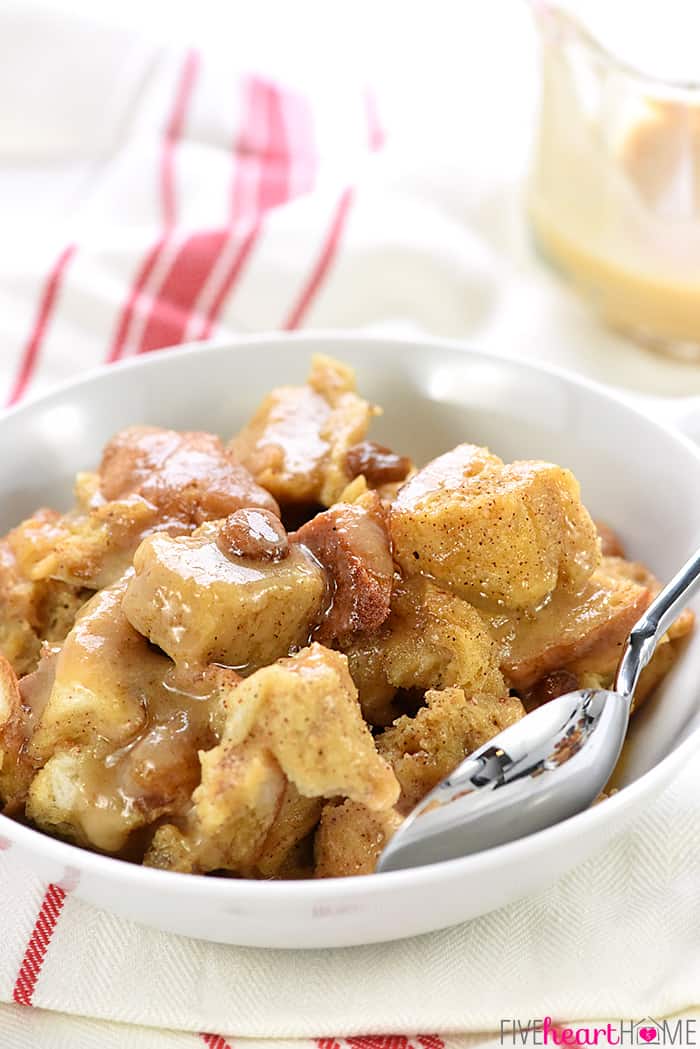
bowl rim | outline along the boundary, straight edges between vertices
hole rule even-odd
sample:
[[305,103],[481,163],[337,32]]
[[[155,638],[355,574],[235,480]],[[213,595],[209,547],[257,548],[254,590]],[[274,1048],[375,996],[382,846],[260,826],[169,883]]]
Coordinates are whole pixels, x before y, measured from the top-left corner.
[[[63,841],[0,814],[0,835],[27,852],[42,852],[48,859],[101,878],[122,878],[127,886],[182,893],[216,902],[244,896],[252,903],[307,903],[310,896],[318,906],[335,898],[390,894],[409,885],[415,888],[434,886],[436,880],[456,881],[469,869],[476,874],[507,862],[525,859],[532,850],[563,844],[578,834],[606,823],[618,823],[624,812],[653,791],[655,783],[665,784],[675,769],[681,768],[700,747],[700,725],[657,764],[600,805],[596,805],[565,820],[514,841],[462,857],[408,869],[362,876],[284,881],[209,877],[146,867]],[[539,375],[561,379],[562,383],[583,389],[605,403],[607,408],[625,413],[666,434],[700,464],[700,447],[666,420],[654,418],[622,393],[568,369],[480,349],[459,340],[430,336],[408,337],[320,328],[312,332],[262,332],[249,335],[219,337],[160,350],[152,354],[95,367],[51,387],[42,395],[25,400],[0,414],[0,430],[7,421],[60,398],[68,391],[77,391],[114,372],[166,367],[170,361],[196,354],[235,351],[275,344],[305,347],[311,352],[339,353],[362,344],[380,344],[385,351],[403,349],[419,353],[434,350],[454,351],[486,363],[495,361]]]

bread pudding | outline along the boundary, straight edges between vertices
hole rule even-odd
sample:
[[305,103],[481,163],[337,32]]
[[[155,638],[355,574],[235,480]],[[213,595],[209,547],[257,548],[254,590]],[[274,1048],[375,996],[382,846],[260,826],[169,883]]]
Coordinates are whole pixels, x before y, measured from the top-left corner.
[[[470,753],[533,708],[577,687],[610,687],[628,632],[660,588],[648,568],[627,558],[621,536],[591,519],[571,471],[544,461],[505,462],[489,449],[465,442],[423,466],[369,438],[371,421],[381,410],[360,397],[349,367],[317,355],[306,384],[272,390],[247,425],[227,442],[209,433],[132,426],[112,437],[95,472],[78,474],[72,510],[39,509],[0,540],[0,801],[5,814],[77,845],[164,870],[265,879],[370,874],[384,845],[416,804]],[[670,629],[642,676],[634,705],[642,703],[672,666],[694,624],[687,610]]]

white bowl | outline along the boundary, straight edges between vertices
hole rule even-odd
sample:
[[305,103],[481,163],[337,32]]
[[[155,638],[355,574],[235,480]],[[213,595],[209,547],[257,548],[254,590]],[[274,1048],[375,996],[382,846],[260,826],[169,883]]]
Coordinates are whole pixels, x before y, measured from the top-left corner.
[[[647,562],[662,578],[668,578],[700,543],[700,452],[693,444],[586,380],[444,343],[316,334],[254,337],[223,344],[200,344],[142,358],[92,374],[0,417],[0,533],[40,505],[68,506],[74,472],[96,464],[102,444],[121,426],[142,422],[180,428],[206,428],[229,436],[241,425],[264,394],[274,385],[303,381],[312,352],[329,352],[357,368],[360,391],[386,408],[373,431],[377,438],[421,462],[463,440],[486,444],[505,459],[539,457],[571,467],[581,481],[586,505],[623,534],[631,554]],[[276,883],[200,877],[143,868],[73,847],[0,816],[0,832],[46,880],[71,888],[79,898],[144,924],[205,939],[242,945],[298,948],[352,945],[406,937],[463,921],[544,887],[593,852],[653,800],[699,746],[700,636],[694,638],[663,689],[636,718],[618,782],[624,788],[604,803],[545,831],[477,855],[419,869],[360,878]]]

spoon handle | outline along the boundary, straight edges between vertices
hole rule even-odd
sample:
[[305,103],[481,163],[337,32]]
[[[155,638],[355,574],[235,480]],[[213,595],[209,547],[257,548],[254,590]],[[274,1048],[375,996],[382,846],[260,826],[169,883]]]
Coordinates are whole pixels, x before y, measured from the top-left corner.
[[679,571],[670,582],[657,596],[631,631],[615,679],[614,690],[628,699],[632,699],[641,673],[652,657],[660,640],[677,617],[688,599],[700,584],[700,550],[698,550]]

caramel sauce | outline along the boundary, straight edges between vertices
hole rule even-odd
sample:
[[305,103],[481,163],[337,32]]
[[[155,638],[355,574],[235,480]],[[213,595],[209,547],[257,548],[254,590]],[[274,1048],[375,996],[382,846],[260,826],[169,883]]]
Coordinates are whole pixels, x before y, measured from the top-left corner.
[[132,427],[116,435],[105,450],[100,469],[101,493],[108,501],[119,500],[137,493],[159,510],[162,518],[198,525],[207,520],[219,519],[243,506],[257,506],[278,513],[278,507],[272,496],[257,484],[247,470],[238,463],[215,435],[204,432],[179,432],[151,427]]
[[504,663],[516,663],[534,649],[544,648],[555,638],[564,641],[569,635],[584,636],[591,626],[600,621],[602,610],[608,608],[614,595],[604,583],[592,578],[582,587],[574,591],[557,588],[539,607],[514,611],[504,609],[491,614],[483,607],[482,612],[489,623],[493,635],[502,646]]
[[[257,583],[264,584],[279,575],[281,565],[271,559],[258,559],[224,554],[219,543],[219,522],[212,522],[201,527],[196,535],[186,537],[186,541],[162,545],[159,551],[162,562],[183,584],[192,583],[205,587],[221,583],[232,587]],[[305,559],[292,549],[285,560],[285,568],[292,565],[301,568]]]
[[323,427],[331,413],[331,407],[324,397],[307,387],[290,387],[283,390],[284,395],[277,400],[267,418],[264,432],[256,442],[258,449],[272,448],[283,453],[285,474],[306,476],[315,474],[327,456],[330,448],[329,442],[321,436]]
[[[30,757],[39,765],[56,750],[80,746],[80,774],[75,805],[81,827],[91,846],[122,854],[133,828],[167,814],[171,819],[189,805],[189,799],[200,778],[198,751],[215,746],[224,714],[220,700],[226,688],[234,687],[239,679],[231,670],[219,667],[177,667],[131,627],[120,605],[132,571],[116,584],[103,590],[87,603],[62,649],[47,652],[36,672],[21,681],[26,739],[31,740]],[[78,696],[89,720],[89,742],[81,738],[81,723],[71,724],[71,706],[66,706],[65,694]]]
[[43,713],[55,680],[56,667],[60,646],[45,646],[36,670],[20,679],[18,685],[20,695],[22,703],[22,731],[26,741],[30,740]]

